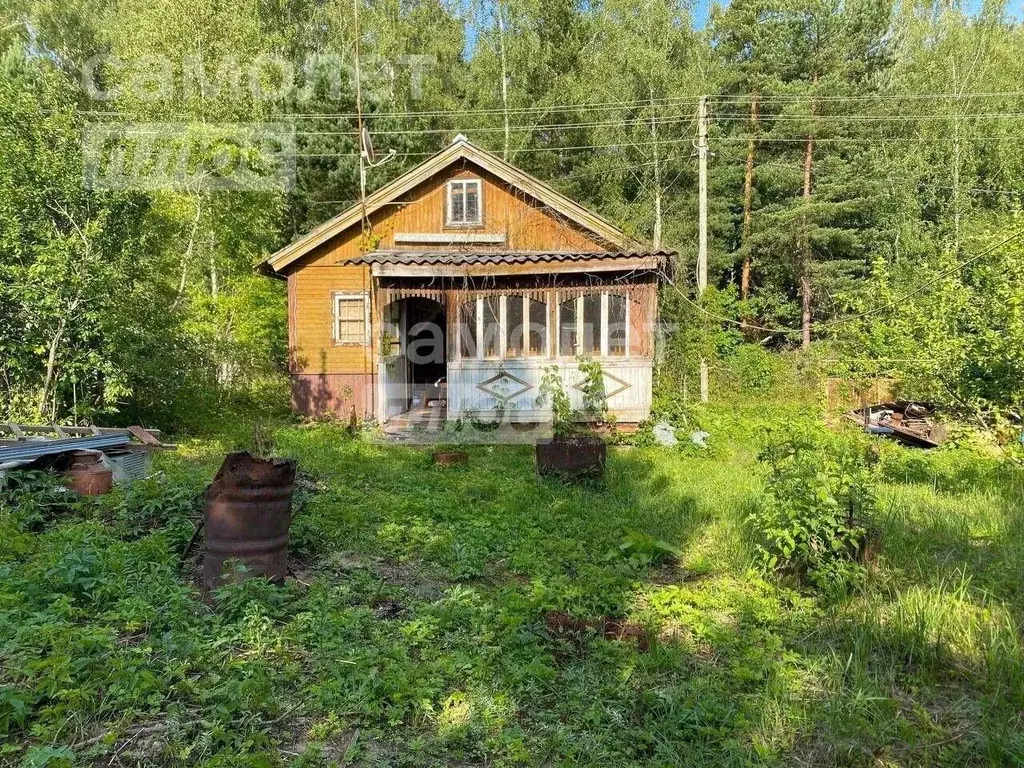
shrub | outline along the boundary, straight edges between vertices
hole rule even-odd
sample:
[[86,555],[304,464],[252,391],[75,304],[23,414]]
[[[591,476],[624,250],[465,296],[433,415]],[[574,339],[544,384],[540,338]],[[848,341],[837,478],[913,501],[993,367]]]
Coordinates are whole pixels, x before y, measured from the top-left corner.
[[768,490],[761,503],[748,519],[753,526],[762,565],[771,572],[797,577],[804,583],[830,593],[844,593],[861,581],[864,575],[863,558],[868,528],[876,510],[875,469],[863,444],[825,434],[823,426],[814,422],[789,427],[780,437],[770,434],[759,459],[766,469]]
[[736,349],[734,353],[727,361],[728,367],[736,377],[741,391],[751,394],[767,394],[772,391],[779,377],[781,365],[779,358],[766,350],[760,344],[741,344]]
[[583,406],[582,412],[574,410],[571,405],[570,398],[564,387],[560,368],[556,365],[549,366],[544,369],[540,387],[540,393],[534,402],[538,407],[542,407],[550,402],[552,411],[552,426],[556,437],[566,437],[588,431],[578,423],[582,421],[610,424],[607,400],[604,381],[604,372],[600,363],[581,355],[576,357],[580,373],[584,375],[582,381],[577,385],[582,392]]
[[653,564],[659,564],[682,559],[682,554],[680,550],[663,540],[648,534],[629,530],[623,539],[619,547],[620,552],[633,563],[641,568]]

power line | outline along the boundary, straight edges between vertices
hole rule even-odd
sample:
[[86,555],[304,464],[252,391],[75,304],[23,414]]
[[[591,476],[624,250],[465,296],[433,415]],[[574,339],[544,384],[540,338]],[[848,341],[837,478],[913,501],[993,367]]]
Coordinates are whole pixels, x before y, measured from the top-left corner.
[[[647,129],[653,121],[657,126],[681,122],[693,122],[693,116],[688,114],[657,117],[642,117],[611,120],[557,124],[531,125],[511,125],[507,128],[512,131],[542,132],[583,128],[619,127],[641,126]],[[504,132],[505,126],[464,127],[458,128],[431,128],[396,130],[380,129],[373,131],[377,136],[394,135],[450,134],[458,132],[466,133],[483,132],[487,133]],[[296,135],[356,135],[351,131],[296,131]]]
[[[924,137],[926,136],[908,137],[901,136],[897,137],[826,137],[820,138],[815,136],[814,143],[854,143],[883,144],[900,142],[921,143],[951,143],[955,141],[955,137],[947,136]],[[994,136],[976,136],[960,138],[960,142],[965,144],[974,141],[1024,141],[1024,134],[1020,135]],[[770,135],[763,135],[758,137],[760,143],[806,143],[807,136],[774,137]],[[749,137],[729,137],[717,136],[715,142],[734,142],[745,143],[749,142]]]
[[[961,101],[973,98],[1017,98],[1024,97],[1024,91],[989,91],[987,92],[952,93],[884,93],[855,96],[838,96],[803,94],[785,95],[777,95],[769,97],[758,97],[758,104],[767,104],[778,103],[783,104],[807,102],[889,101],[906,100],[910,101],[925,100],[946,100]],[[711,97],[716,103],[749,103],[749,96],[720,95]]]
[[[553,112],[587,111],[627,107],[638,109],[673,106],[696,106],[698,99],[687,97],[667,97],[663,98],[635,100],[620,100],[601,102],[588,102],[548,105],[537,105],[525,107],[495,108],[466,108],[451,110],[439,110],[379,112],[365,112],[363,118],[373,119],[389,117],[396,118],[448,117],[469,115],[542,114]],[[358,115],[352,112],[324,113],[291,112],[278,115],[297,119],[355,119]],[[133,118],[135,113],[93,110],[79,110],[80,114],[107,116],[126,115]],[[193,117],[187,113],[170,113],[164,116]]]
[[[517,154],[527,152],[552,152],[577,151],[599,149],[641,149],[655,145],[662,146],[667,146],[692,143],[692,138],[685,138],[665,140],[654,142],[646,142],[641,145],[631,143],[627,141],[607,144],[591,144],[561,147],[557,146],[526,147],[515,150]],[[355,153],[285,153],[287,157],[355,157]],[[433,156],[436,152],[401,153],[395,157],[426,157]]]
[[[504,108],[463,108],[451,110],[396,111],[368,112],[362,116],[367,119],[392,118],[418,119],[434,117],[447,118],[475,115],[523,115],[559,112],[610,110],[616,108],[651,109],[675,106],[696,108],[698,101],[697,97],[678,96],[649,99],[567,103]],[[935,100],[944,99],[960,101],[976,98],[1024,98],[1024,91],[980,92],[956,94],[924,93],[876,94],[861,96],[794,95],[759,98],[759,104],[793,104],[808,103]],[[312,119],[355,119],[358,115],[353,112],[293,112],[267,116],[273,118]],[[139,114],[123,111],[79,110],[80,115],[138,118]],[[748,102],[748,96],[710,96],[716,104],[743,104]],[[192,118],[194,113],[165,113],[163,117]]]
[[[550,146],[524,147],[516,150],[516,153],[561,152],[608,149],[624,150],[632,148],[642,152],[644,148],[656,145],[665,146],[693,143],[691,138],[683,138],[636,144],[626,141],[603,144],[591,144],[568,146]],[[856,138],[852,137],[840,138],[816,138],[814,143],[840,143],[885,144],[900,142],[942,144],[955,142],[954,137],[914,138],[893,137],[889,138]],[[310,158],[325,157],[357,157],[356,153],[284,153],[290,157]],[[969,141],[1006,141],[1019,142],[1024,141],[1024,136],[974,136]],[[788,137],[786,138],[764,138],[763,143],[806,143],[806,137]],[[397,153],[396,158],[432,157],[436,152]],[[746,139],[723,137],[715,137],[717,142],[746,142]]]
[[[773,115],[760,113],[758,121],[768,123],[784,121],[804,121],[847,120],[854,122],[911,122],[916,121],[961,119],[965,120],[1015,118],[1024,117],[1024,112],[1000,112],[996,113],[963,114],[959,113],[903,114],[875,114],[833,113],[814,115]],[[717,122],[750,122],[750,115],[733,114],[725,115],[716,114],[713,119]]]

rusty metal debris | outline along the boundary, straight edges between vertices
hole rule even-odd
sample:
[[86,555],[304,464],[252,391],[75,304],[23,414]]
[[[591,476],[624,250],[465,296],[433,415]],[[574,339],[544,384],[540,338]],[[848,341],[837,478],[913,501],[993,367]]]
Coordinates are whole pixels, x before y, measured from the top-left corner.
[[70,489],[83,496],[100,495],[109,493],[112,487],[113,477],[113,470],[105,464],[103,454],[97,451],[75,451],[70,454],[71,460],[70,466],[62,473],[66,484]]
[[112,472],[114,481],[136,479],[148,475],[152,451],[176,448],[161,441],[159,430],[145,430],[140,427],[118,428],[104,428],[93,426],[38,425],[0,422],[0,479],[5,471],[17,469],[53,469],[59,471],[67,470],[71,463],[72,454],[83,451],[104,456],[104,462]]
[[230,573],[224,574],[226,561],[235,560],[245,566],[244,576],[265,576],[275,581],[283,581],[287,573],[287,552],[296,467],[294,460],[278,459],[262,459],[244,452],[229,454],[206,492],[204,522],[206,551],[203,566],[203,581],[209,589],[235,577]]
[[847,412],[845,416],[863,427],[866,432],[892,438],[908,445],[926,448],[938,447],[946,438],[945,427],[934,420],[935,410],[933,405],[926,403],[902,401],[866,405],[859,409]]
[[466,452],[454,451],[439,451],[432,454],[433,463],[440,466],[449,466],[467,463],[469,457]]

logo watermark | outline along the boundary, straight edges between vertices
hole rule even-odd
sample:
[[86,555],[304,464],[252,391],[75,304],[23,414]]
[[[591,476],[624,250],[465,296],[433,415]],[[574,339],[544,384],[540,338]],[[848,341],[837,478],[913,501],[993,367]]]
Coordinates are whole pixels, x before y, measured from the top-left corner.
[[294,187],[296,175],[296,148],[294,127],[286,123],[231,123],[211,124],[180,122],[127,123],[122,122],[88,123],[83,132],[83,183],[86,188],[101,190],[171,190],[192,193],[203,191],[286,191]]
[[462,444],[534,443],[554,435],[554,391],[560,391],[569,412],[562,408],[557,417],[598,427],[607,415],[624,406],[631,415],[650,401],[650,393],[637,390],[629,370],[652,367],[649,359],[629,358],[625,323],[572,321],[556,330],[547,323],[526,321],[505,326],[497,322],[462,322],[447,326],[427,320],[410,325],[404,333],[401,323],[385,322],[382,327],[381,397],[386,430],[399,426],[402,442],[429,444],[446,441]]
[[[87,97],[95,101],[106,102],[127,98],[146,103],[167,103],[189,99],[201,99],[242,102],[263,101],[290,101],[302,105],[318,100],[329,101],[347,99],[354,91],[355,63],[338,53],[323,53],[311,56],[298,63],[279,55],[263,54],[246,59],[230,55],[210,62],[199,55],[184,56],[179,62],[162,55],[150,55],[128,60],[106,53],[89,58],[82,67],[82,86]],[[407,97],[414,102],[422,97],[426,77],[437,61],[432,55],[408,54],[391,59],[370,55],[362,57],[360,63],[361,85],[368,100],[381,100],[395,95],[398,88],[408,88]]]

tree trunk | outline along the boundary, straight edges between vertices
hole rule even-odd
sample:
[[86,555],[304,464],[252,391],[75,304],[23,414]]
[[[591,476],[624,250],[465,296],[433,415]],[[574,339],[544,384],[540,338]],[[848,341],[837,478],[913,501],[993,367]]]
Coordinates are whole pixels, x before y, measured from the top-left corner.
[[[810,271],[811,267],[811,250],[807,211],[811,197],[812,164],[813,160],[814,144],[813,132],[809,131],[805,148],[803,190],[802,199],[804,209],[802,219],[801,285],[802,315],[801,323],[802,331],[802,349],[809,349],[811,341],[811,310],[812,288]],[[815,115],[816,107],[812,97],[811,106],[811,117]],[[818,78],[816,72],[812,78],[812,84],[817,84]]]
[[171,307],[176,307],[183,297],[187,283],[188,271],[194,248],[202,211],[202,198],[197,196],[196,205],[196,209],[186,250],[182,260],[182,269],[177,293],[174,301]]
[[743,201],[743,211],[741,243],[744,248],[744,254],[741,273],[740,298],[747,301],[750,292],[751,270],[751,256],[749,238],[751,228],[753,175],[756,145],[756,133],[758,125],[758,91],[753,91],[750,96],[750,110],[751,132],[748,147],[745,170]]
[[38,411],[41,420],[47,421],[46,415],[47,403],[50,398],[50,391],[52,386],[55,391],[54,382],[57,356],[60,343],[66,327],[66,318],[62,317],[59,321],[56,331],[50,343],[44,385],[40,398]]
[[960,83],[955,58],[951,58],[952,76],[956,98],[954,104],[952,168],[954,244],[954,253],[959,254],[960,250],[961,212],[962,206],[960,183],[961,159],[961,97],[963,89]]
[[507,161],[509,157],[510,141],[510,129],[508,95],[508,85],[507,62],[505,40],[505,32],[502,7],[500,2],[497,7],[497,20],[499,32],[500,59],[501,67],[501,90],[503,110],[503,126],[504,130],[503,153],[503,159]]
[[215,299],[219,296],[219,277],[216,264],[215,255],[212,249],[212,243],[209,258],[209,267],[210,293],[211,297]]
[[[655,196],[654,201],[655,215],[653,231],[653,246],[654,250],[660,250],[662,246],[663,218],[663,210],[660,154],[659,149],[657,128],[654,115],[652,113],[651,124],[652,148],[653,154],[654,192]],[[651,94],[653,113],[653,90]]]

